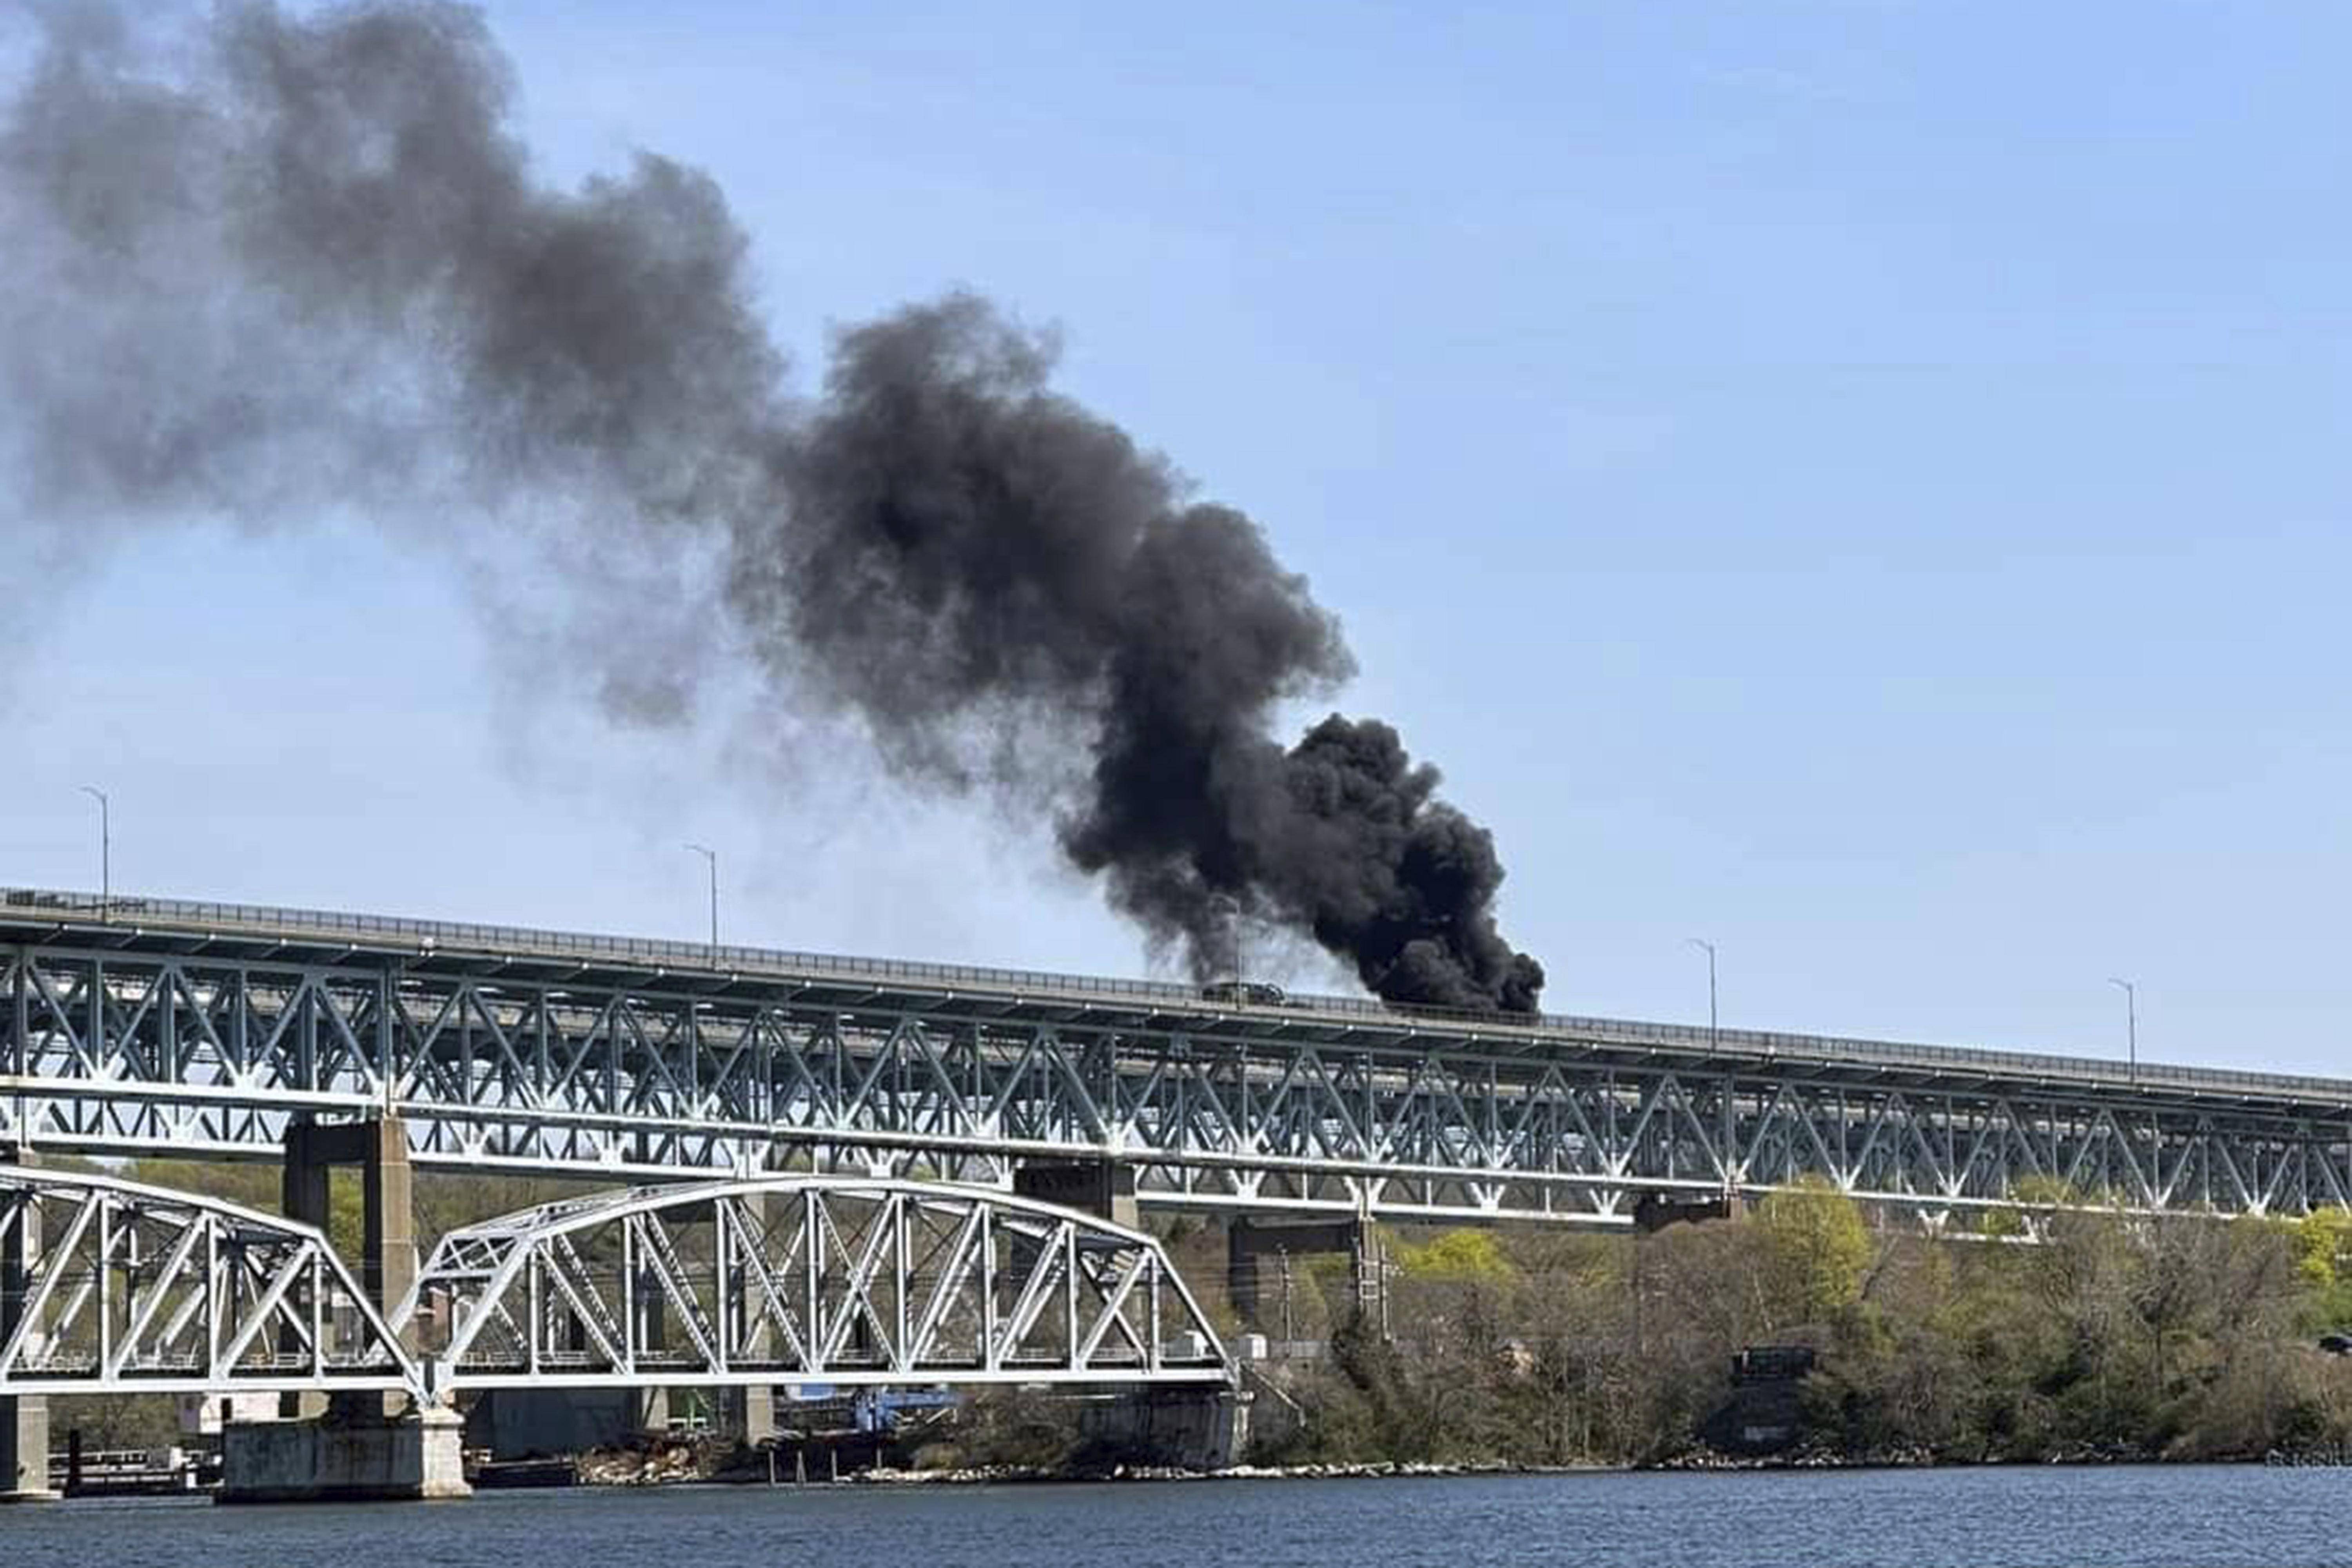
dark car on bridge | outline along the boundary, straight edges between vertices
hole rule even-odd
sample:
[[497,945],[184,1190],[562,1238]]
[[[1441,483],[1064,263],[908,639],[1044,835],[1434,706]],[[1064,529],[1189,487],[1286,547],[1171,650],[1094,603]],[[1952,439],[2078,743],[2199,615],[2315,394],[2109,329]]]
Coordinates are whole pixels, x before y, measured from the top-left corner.
[[1199,988],[1202,999],[1223,1003],[1261,1005],[1281,1005],[1286,1001],[1286,993],[1279,987],[1269,984],[1227,980],[1204,984]]

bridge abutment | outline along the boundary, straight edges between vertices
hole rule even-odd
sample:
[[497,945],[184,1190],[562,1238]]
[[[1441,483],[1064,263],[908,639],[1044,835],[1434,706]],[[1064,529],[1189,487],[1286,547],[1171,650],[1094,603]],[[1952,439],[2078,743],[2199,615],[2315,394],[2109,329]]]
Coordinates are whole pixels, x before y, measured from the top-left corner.
[[1134,1453],[1140,1460],[1197,1469],[1219,1469],[1236,1464],[1248,1446],[1252,1395],[1237,1389],[1219,1388],[1134,1391],[1085,1400],[1078,1405],[1078,1429],[1082,1436]]
[[[0,1395],[0,1502],[52,1500],[58,1496],[48,1482],[49,1422],[46,1397],[26,1395]],[[14,1215],[0,1219],[0,1343],[7,1341],[26,1308],[26,1295],[40,1245],[38,1211],[27,1203]],[[37,1163],[31,1150],[11,1143],[0,1145],[0,1164],[29,1165]]]
[[[1085,1396],[1076,1401],[1080,1433],[1151,1461],[1200,1469],[1220,1468],[1235,1463],[1248,1442],[1251,1395],[1234,1387],[1132,1390]],[[1094,1215],[1129,1229],[1141,1229],[1133,1166],[1109,1159],[1025,1160],[1014,1168],[1014,1194]]]

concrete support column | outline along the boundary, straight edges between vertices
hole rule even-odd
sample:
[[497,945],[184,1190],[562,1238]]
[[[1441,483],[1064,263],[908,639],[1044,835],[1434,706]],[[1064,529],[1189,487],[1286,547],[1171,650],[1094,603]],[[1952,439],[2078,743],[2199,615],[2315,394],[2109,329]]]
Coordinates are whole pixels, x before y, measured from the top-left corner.
[[[283,1398],[278,1420],[232,1423],[224,1427],[223,1483],[214,1500],[222,1503],[446,1498],[470,1495],[462,1467],[464,1419],[447,1406],[414,1407],[408,1394],[348,1392]],[[288,1217],[328,1231],[331,1217],[331,1170],[339,1164],[360,1167],[363,1197],[359,1281],[378,1310],[388,1313],[413,1285],[418,1273],[410,1157],[403,1124],[391,1115],[329,1124],[299,1113],[288,1124],[281,1173],[281,1209]]]
[[331,1172],[337,1165],[358,1165],[362,1178],[362,1236],[358,1271],[362,1283],[381,1310],[389,1311],[414,1284],[420,1266],[414,1218],[413,1170],[403,1121],[388,1115],[356,1122],[320,1123],[305,1114],[293,1119],[286,1133],[281,1177],[281,1208],[287,1216],[326,1229],[331,1220]]
[[[632,1289],[635,1318],[627,1330],[639,1351],[660,1351],[667,1346],[667,1312],[659,1290],[658,1276],[650,1267],[640,1265],[635,1271]],[[636,1419],[639,1431],[660,1433],[667,1429],[671,1415],[670,1391],[665,1386],[648,1386],[637,1390]]]
[[728,1391],[726,1411],[730,1430],[747,1445],[755,1446],[772,1439],[779,1430],[775,1411],[775,1391],[772,1386],[761,1384]]
[[1139,1228],[1133,1167],[1104,1158],[1062,1160],[1030,1160],[1022,1162],[1014,1170],[1013,1191],[1016,1195],[1089,1213],[1129,1229]]
[[387,1116],[361,1124],[366,1147],[362,1161],[362,1282],[381,1310],[389,1314],[415,1285],[421,1267],[414,1215],[414,1173],[404,1124],[396,1117]]
[[306,1113],[292,1118],[284,1135],[281,1163],[280,1211],[286,1217],[326,1230],[330,1225],[331,1163],[321,1150],[324,1131]]
[[[745,1444],[754,1446],[773,1438],[778,1429],[775,1413],[775,1391],[772,1385],[761,1384],[723,1391],[719,1406],[725,1428]],[[745,1334],[740,1328],[761,1310],[756,1289],[738,1289],[730,1306],[737,1331],[730,1344],[730,1354],[758,1361],[772,1354],[773,1329],[762,1316],[758,1328]],[[730,1245],[745,1247],[760,1245],[771,1220],[769,1197],[762,1194],[738,1199],[748,1234]]]
[[1270,1260],[1284,1253],[1292,1258],[1337,1254],[1349,1256],[1360,1305],[1370,1298],[1377,1284],[1375,1242],[1370,1225],[1360,1217],[1334,1220],[1271,1220],[1238,1217],[1228,1225],[1228,1291],[1232,1305],[1244,1321],[1262,1330],[1268,1326],[1265,1316],[1276,1269]]
[[[414,1285],[420,1265],[415,1230],[412,1165],[403,1121],[388,1115],[354,1122],[321,1123],[304,1113],[292,1119],[286,1132],[281,1175],[281,1210],[288,1217],[328,1230],[331,1216],[331,1173],[337,1164],[360,1167],[362,1190],[362,1234],[357,1270],[362,1287],[379,1310],[388,1313]],[[405,1395],[339,1395],[338,1410],[347,1414],[394,1414],[405,1405]],[[281,1415],[316,1415],[327,1407],[316,1395],[289,1396],[281,1401]]]
[[1745,1202],[1736,1194],[1698,1195],[1644,1193],[1636,1198],[1632,1215],[1637,1231],[1646,1234],[1654,1233],[1676,1223],[1703,1223],[1706,1221],[1737,1217],[1745,1212]]
[[[50,1500],[58,1495],[48,1486],[49,1422],[45,1397],[18,1395],[0,1397],[0,1502]],[[21,1319],[40,1246],[37,1215],[28,1205],[13,1217],[0,1216],[0,1341],[5,1341]],[[36,1163],[31,1151],[12,1143],[0,1146],[0,1163],[29,1165]]]

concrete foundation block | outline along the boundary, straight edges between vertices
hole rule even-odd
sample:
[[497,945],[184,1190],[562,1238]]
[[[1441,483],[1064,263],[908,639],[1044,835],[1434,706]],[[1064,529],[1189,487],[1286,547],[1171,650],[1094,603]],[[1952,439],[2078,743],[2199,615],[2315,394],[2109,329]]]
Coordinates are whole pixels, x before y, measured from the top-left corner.
[[[57,1497],[48,1482],[49,1427],[47,1400],[38,1396],[0,1396],[0,1502],[52,1500]],[[37,1212],[27,1207],[13,1223],[0,1228],[0,1342],[17,1328],[40,1247]],[[39,1163],[30,1149],[11,1142],[0,1144],[0,1163],[28,1166]]]
[[1201,1469],[1218,1469],[1235,1464],[1250,1442],[1251,1394],[1220,1387],[1211,1388],[1138,1391],[1087,1402],[1079,1407],[1079,1429],[1083,1435],[1131,1449],[1152,1461]]
[[250,1422],[231,1424],[224,1430],[223,1482],[215,1500],[233,1504],[310,1501],[411,1500],[464,1498],[472,1494],[462,1468],[462,1420],[454,1411],[435,1407],[394,1420]]
[[0,1397],[0,1503],[53,1501],[59,1495],[50,1488],[48,1477],[48,1422],[46,1399],[31,1396]]

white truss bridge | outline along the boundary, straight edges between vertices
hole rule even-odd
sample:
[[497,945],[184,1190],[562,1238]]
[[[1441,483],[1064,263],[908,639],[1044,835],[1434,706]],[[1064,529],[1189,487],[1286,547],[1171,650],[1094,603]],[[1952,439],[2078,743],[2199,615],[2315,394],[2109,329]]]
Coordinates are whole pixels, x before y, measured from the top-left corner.
[[442,1237],[412,1289],[388,1314],[379,1313],[318,1229],[224,1203],[101,1175],[0,1165],[0,1394],[403,1391],[427,1404],[496,1387],[1055,1384],[1159,1387],[1227,1383],[1225,1353],[1197,1303],[1151,1237],[1092,1217],[996,1193],[898,1181],[772,1177],[619,1191],[525,1211]]
[[1590,1018],[1455,1015],[1328,997],[1244,1002],[1174,985],[236,906],[17,889],[0,893],[0,1140],[80,1152],[276,1158],[289,1115],[398,1115],[420,1164],[660,1180],[801,1172],[1003,1186],[1023,1160],[1099,1158],[1129,1168],[1141,1204],[1186,1209],[1627,1225],[1641,1199],[1755,1194],[1808,1177],[1938,1223],[1980,1211],[2077,1201],[2143,1212],[2295,1213],[2352,1198],[2352,1084],[2340,1080]]

